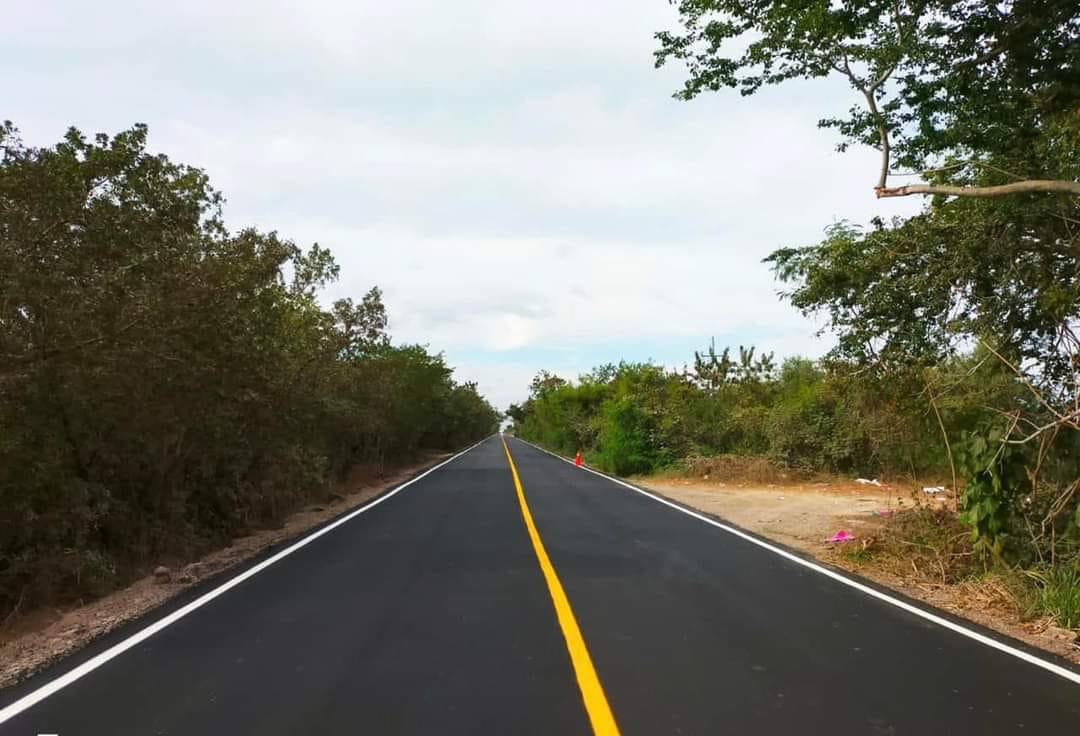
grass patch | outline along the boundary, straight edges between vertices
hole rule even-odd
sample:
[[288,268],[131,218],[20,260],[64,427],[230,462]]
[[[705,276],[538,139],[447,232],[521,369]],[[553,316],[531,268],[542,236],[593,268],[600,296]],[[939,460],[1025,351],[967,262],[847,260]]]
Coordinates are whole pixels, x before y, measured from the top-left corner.
[[839,556],[849,562],[858,564],[870,562],[871,560],[875,559],[876,555],[872,540],[866,540],[863,544],[843,549],[839,552]]
[[1075,563],[1024,571],[1025,576],[1030,582],[1030,590],[1028,598],[1028,615],[1041,614],[1051,617],[1059,627],[1070,629],[1080,629],[1080,563]]

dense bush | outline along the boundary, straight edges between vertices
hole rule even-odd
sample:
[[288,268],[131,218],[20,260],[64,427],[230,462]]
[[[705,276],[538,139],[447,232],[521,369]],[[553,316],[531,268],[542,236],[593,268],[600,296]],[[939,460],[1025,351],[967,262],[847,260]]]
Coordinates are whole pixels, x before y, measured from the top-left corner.
[[519,435],[566,453],[584,450],[601,467],[620,474],[651,472],[686,458],[729,454],[768,458],[776,465],[804,472],[946,475],[948,463],[939,432],[925,409],[911,400],[912,387],[868,382],[851,376],[838,365],[825,366],[800,358],[788,359],[778,371],[767,355],[755,365],[752,351],[744,351],[739,364],[710,348],[704,358],[698,354],[694,371],[667,371],[650,363],[600,367],[574,384],[544,373],[534,382],[529,400],[509,411]]
[[183,558],[224,542],[252,526],[273,522],[306,500],[327,496],[331,484],[354,463],[399,463],[415,457],[420,450],[456,448],[494,431],[498,415],[471,384],[456,384],[443,358],[421,347],[390,345],[380,291],[373,289],[357,303],[345,299],[324,310],[315,292],[338,274],[329,252],[316,245],[305,252],[273,233],[227,231],[220,219],[221,198],[202,172],[147,153],[145,127],[90,141],[73,129],[54,149],[27,148],[9,122],[0,133],[0,621],[14,609],[101,594],[162,558]]

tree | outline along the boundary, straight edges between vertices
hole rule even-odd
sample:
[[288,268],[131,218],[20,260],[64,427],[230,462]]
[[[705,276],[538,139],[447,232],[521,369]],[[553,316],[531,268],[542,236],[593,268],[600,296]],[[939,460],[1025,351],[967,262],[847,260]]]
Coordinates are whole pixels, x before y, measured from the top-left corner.
[[716,352],[715,339],[712,339],[705,351],[694,351],[694,368],[692,374],[695,382],[713,394],[728,384],[753,384],[769,378],[775,369],[773,353],[764,354],[754,359],[756,348],[752,346],[748,349],[740,344],[738,362],[730,358],[730,348],[724,348],[721,353]]
[[[781,279],[795,285],[788,298],[804,312],[826,312],[839,341],[833,358],[900,383],[921,382],[952,465],[955,453],[969,480],[964,513],[979,534],[1002,535],[1019,495],[1017,467],[1035,497],[1052,467],[1068,468],[1073,435],[1080,427],[1080,262],[1077,254],[1080,193],[1080,8],[1074,0],[1012,0],[1000,3],[965,0],[774,1],[684,0],[678,3],[683,32],[658,34],[657,65],[681,59],[690,73],[679,98],[690,99],[703,92],[734,87],[749,96],[765,85],[839,74],[859,95],[862,105],[819,123],[842,133],[841,151],[853,142],[873,146],[881,152],[876,196],[935,195],[919,216],[886,224],[878,220],[867,233],[840,223],[816,246],[780,249],[769,258]],[[951,387],[941,383],[938,366],[959,360],[976,347],[1021,390],[1003,392],[992,407],[997,419],[969,427],[961,444],[951,441],[939,406]],[[1053,480],[1058,494],[1041,526],[1056,527],[1080,481],[1064,472]],[[888,179],[907,167],[921,172],[927,183],[891,187]]]
[[527,415],[527,411],[525,407],[515,403],[511,403],[506,412],[506,416],[512,420],[516,424],[520,424],[524,422]]
[[345,359],[355,360],[371,354],[390,343],[386,331],[388,320],[382,300],[382,294],[378,287],[373,287],[363,298],[359,304],[354,304],[352,300],[347,298],[335,301],[332,307],[332,313],[335,319],[335,326],[342,340],[342,352]]
[[[918,382],[940,428],[950,460],[957,449],[959,471],[968,479],[964,500],[965,516],[1000,554],[1007,518],[1020,512],[1016,499],[1056,488],[1047,516],[1033,521],[1033,528],[1052,528],[1070,512],[1069,500],[1077,491],[1076,437],[1080,434],[1080,343],[1076,331],[1080,318],[1080,235],[1048,205],[968,199],[935,206],[915,217],[888,225],[879,222],[867,232],[843,223],[831,228],[820,245],[779,250],[770,257],[780,278],[794,285],[787,297],[805,313],[824,313],[838,340],[832,356],[897,383]],[[974,402],[992,413],[970,417],[959,436],[949,437],[941,413],[955,391],[977,375],[982,383],[1007,387]],[[976,355],[962,371],[947,368],[967,358],[974,347]]]
[[442,356],[419,346],[391,346],[381,293],[374,287],[357,303],[345,298],[326,311],[317,296],[339,273],[330,251],[315,244],[306,250],[272,232],[228,231],[221,220],[221,198],[202,171],[148,152],[146,126],[89,139],[73,128],[51,149],[25,146],[11,123],[0,128],[0,621],[34,606],[102,594],[164,558],[184,560],[258,524],[273,523],[305,501],[325,499],[331,485],[357,463],[401,463],[428,449],[456,449],[493,431],[499,416],[471,384],[457,384]]
[[[878,197],[923,194],[989,197],[1028,192],[1080,193],[1074,164],[1080,111],[1080,7],[1072,0],[1016,0],[993,4],[978,0],[798,0],[794,2],[771,0],[674,0],[684,29],[681,33],[658,32],[657,67],[675,59],[686,64],[689,76],[677,97],[690,100],[702,92],[734,87],[744,95],[793,79],[840,75],[859,95],[863,106],[850,109],[847,116],[822,120],[819,125],[838,129],[844,137],[841,149],[853,142],[877,147],[882,155],[875,191]],[[930,183],[889,187],[888,178],[898,166],[921,170]],[[1059,151],[1074,162],[1061,162],[1055,155],[1037,155],[1038,148]]]
[[991,359],[998,359],[1020,378],[1039,388],[1041,398],[1063,417],[1077,418],[1075,402],[1080,390],[1080,345],[1075,330],[1080,321],[1080,232],[1069,236],[1070,226],[1051,209],[1017,203],[1012,207],[972,200],[933,208],[915,217],[888,225],[878,222],[868,233],[844,223],[833,226],[821,245],[782,249],[768,257],[780,278],[796,286],[786,296],[805,313],[825,312],[838,339],[836,356],[891,372],[929,368],[969,350],[973,344],[982,343]]
[[730,357],[730,348],[724,348],[721,353],[716,353],[715,339],[711,339],[708,347],[703,352],[695,351],[693,375],[697,384],[710,392],[716,392],[730,381],[735,364]]
[[552,392],[567,384],[566,380],[545,370],[541,370],[533,379],[530,384],[530,396],[534,398],[541,399]]

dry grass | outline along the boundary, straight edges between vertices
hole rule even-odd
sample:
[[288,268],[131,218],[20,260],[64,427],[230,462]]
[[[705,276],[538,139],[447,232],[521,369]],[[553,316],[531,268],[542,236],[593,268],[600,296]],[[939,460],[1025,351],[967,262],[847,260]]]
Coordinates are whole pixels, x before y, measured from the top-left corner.
[[797,480],[807,480],[806,476],[779,465],[764,456],[736,455],[720,455],[705,457],[699,456],[687,458],[673,474],[694,478],[723,480],[738,483],[767,484],[779,484]]
[[[1076,660],[1080,620],[1080,570],[1068,566],[1022,571],[995,564],[974,552],[969,529],[949,509],[920,507],[898,512],[884,521],[857,545],[836,552],[836,562],[871,577],[883,575],[920,594],[925,600],[1021,638],[1026,634],[1039,637],[1029,641]],[[1057,639],[1056,646],[1048,646],[1042,638]]]
[[919,506],[911,509],[900,511],[885,519],[867,550],[881,565],[892,568],[898,574],[912,575],[916,581],[930,581],[946,585],[962,582],[983,571],[971,544],[970,529],[961,523],[953,512],[947,509]]

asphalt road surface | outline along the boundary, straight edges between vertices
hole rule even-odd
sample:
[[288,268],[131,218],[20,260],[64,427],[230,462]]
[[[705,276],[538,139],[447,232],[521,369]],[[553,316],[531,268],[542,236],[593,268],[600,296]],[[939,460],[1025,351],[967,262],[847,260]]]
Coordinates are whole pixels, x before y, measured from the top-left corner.
[[519,483],[497,435],[221,592],[214,580],[0,696],[0,734],[102,735],[145,734],[823,734],[1076,734],[1080,720],[1080,678],[1068,666],[1025,648],[1004,640],[1008,652],[971,637],[989,634],[969,625],[959,633],[640,493],[507,438]]

